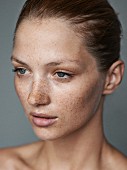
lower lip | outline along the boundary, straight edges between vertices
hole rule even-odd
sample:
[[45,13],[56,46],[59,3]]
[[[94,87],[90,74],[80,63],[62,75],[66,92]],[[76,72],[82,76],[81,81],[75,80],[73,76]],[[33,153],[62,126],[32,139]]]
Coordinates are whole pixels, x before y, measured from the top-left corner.
[[48,118],[50,119],[46,118],[36,117],[34,116],[32,120],[35,126],[42,127],[47,127],[53,125],[57,120],[57,118],[50,118],[52,119]]

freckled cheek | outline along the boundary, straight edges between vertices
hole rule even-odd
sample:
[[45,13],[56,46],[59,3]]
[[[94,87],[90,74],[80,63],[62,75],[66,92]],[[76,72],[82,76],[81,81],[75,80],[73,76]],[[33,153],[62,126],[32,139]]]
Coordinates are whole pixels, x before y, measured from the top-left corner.
[[85,98],[83,101],[83,98],[75,96],[70,95],[70,96],[67,97],[69,98],[64,98],[63,100],[59,100],[57,105],[58,107],[57,106],[58,112],[58,116],[60,119],[60,125],[61,127],[65,127],[67,131],[67,133],[68,133],[79,128],[85,124],[89,118],[89,114],[87,113],[89,113],[87,109],[87,105],[88,104],[84,105],[85,101],[84,102]]
[[82,115],[83,113],[84,115],[84,110],[86,110],[86,107],[84,103],[86,103],[87,104],[85,100],[85,98],[82,94],[82,96],[70,93],[67,94],[67,93],[64,94],[56,97],[55,103],[57,103],[56,106],[61,117],[62,117],[68,120],[71,119],[72,121],[73,117],[76,121],[77,117],[79,119]]
[[26,102],[28,95],[29,91],[29,87],[25,82],[25,84],[20,81],[19,82],[16,78],[15,81],[15,88],[18,96],[20,100],[24,107],[24,101],[26,104]]
[[66,121],[70,121],[73,122],[73,121],[78,123],[83,121],[84,120],[89,119],[94,112],[94,110],[99,100],[100,100],[98,96],[99,96],[98,87],[94,86],[89,87],[89,86],[83,89],[79,87],[77,88],[81,90],[77,90],[72,89],[72,91],[69,90],[65,92],[65,90],[63,93],[57,92],[57,94],[60,94],[54,97],[56,105],[57,110],[58,108],[58,112],[60,115],[62,119],[63,117]]

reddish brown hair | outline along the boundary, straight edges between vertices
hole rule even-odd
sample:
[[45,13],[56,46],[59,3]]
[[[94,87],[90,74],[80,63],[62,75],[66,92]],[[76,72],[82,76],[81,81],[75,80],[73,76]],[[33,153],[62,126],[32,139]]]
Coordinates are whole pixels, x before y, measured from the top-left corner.
[[120,44],[121,26],[117,16],[114,10],[108,2],[107,0],[27,0],[23,7],[20,15],[16,25],[15,34],[21,22],[25,19],[35,18],[39,19],[48,18],[61,18],[67,20],[79,34],[80,34],[84,41],[84,43],[87,49],[97,61],[99,70],[102,71],[107,71],[112,64],[119,59],[120,53]]

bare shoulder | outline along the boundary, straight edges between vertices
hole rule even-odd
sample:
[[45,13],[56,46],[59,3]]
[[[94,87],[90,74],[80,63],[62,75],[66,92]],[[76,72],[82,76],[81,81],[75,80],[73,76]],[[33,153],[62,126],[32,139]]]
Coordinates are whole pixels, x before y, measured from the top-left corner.
[[114,157],[113,161],[115,169],[127,170],[127,157],[117,150],[115,149],[114,148],[113,155],[114,153]]
[[36,154],[40,147],[42,146],[40,142],[36,142],[34,143],[25,145],[16,147],[12,147],[8,148],[0,149],[0,169],[3,170],[18,170],[20,169],[29,170],[33,169],[31,167],[31,162],[32,156]]
[[110,144],[109,149],[109,151],[107,155],[107,163],[106,161],[107,166],[105,167],[111,167],[108,169],[115,170],[116,169],[127,170],[127,157],[122,153],[112,146]]
[[21,163],[22,165],[22,160],[20,160],[20,158],[18,154],[16,152],[16,147],[15,149],[13,148],[8,148],[4,149],[0,149],[0,169],[5,170],[10,170],[8,169],[15,170],[18,168],[17,166],[21,165],[22,167]]

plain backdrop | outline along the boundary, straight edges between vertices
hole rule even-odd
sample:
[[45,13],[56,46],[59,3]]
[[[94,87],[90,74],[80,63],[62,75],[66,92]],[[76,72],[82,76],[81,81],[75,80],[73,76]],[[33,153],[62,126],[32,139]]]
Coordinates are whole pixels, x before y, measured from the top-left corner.
[[[11,52],[12,50],[13,34],[16,22],[18,16],[22,6],[25,0],[0,0],[0,148],[11,146],[15,146],[33,142],[34,141],[39,140],[35,136],[30,125],[28,121],[24,115],[24,113],[14,89],[12,67],[10,62]],[[127,155],[127,68],[125,70],[124,78],[120,86],[113,95],[107,96],[104,111],[104,126],[105,134],[110,143],[112,144],[125,154]],[[124,61],[126,66],[127,67],[127,11],[127,0],[110,0],[111,4],[115,9],[118,14],[122,24],[123,30],[123,36],[121,46],[121,57]]]

